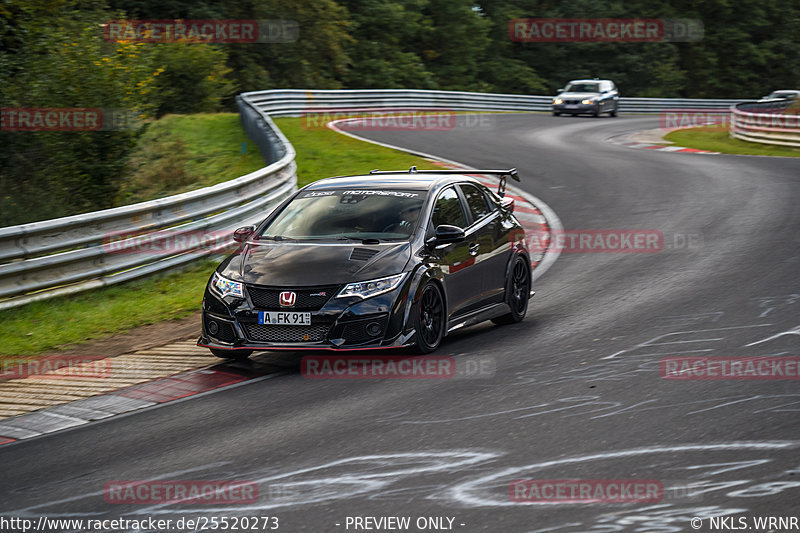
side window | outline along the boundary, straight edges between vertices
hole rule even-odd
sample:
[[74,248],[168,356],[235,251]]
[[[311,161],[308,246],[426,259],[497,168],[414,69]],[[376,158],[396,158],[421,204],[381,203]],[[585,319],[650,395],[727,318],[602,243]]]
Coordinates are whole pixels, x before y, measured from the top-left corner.
[[444,224],[456,226],[462,228],[466,228],[466,218],[460,200],[456,191],[453,187],[449,187],[442,192],[437,199],[434,208],[432,216],[432,224],[434,228]]
[[466,184],[462,184],[461,189],[464,194],[474,222],[479,220],[490,213],[491,211],[487,203],[484,193],[474,186]]

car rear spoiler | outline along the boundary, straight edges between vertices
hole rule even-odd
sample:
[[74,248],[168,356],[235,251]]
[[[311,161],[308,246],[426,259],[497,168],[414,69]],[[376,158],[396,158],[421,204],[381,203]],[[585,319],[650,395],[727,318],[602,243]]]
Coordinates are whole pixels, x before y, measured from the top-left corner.
[[506,182],[509,176],[519,183],[520,179],[516,168],[512,168],[505,170],[471,169],[452,169],[430,170],[418,170],[416,166],[412,166],[408,171],[383,171],[376,169],[369,172],[370,175],[396,174],[400,173],[417,174],[470,174],[493,175],[499,176],[500,180],[497,193],[501,197],[505,197]]

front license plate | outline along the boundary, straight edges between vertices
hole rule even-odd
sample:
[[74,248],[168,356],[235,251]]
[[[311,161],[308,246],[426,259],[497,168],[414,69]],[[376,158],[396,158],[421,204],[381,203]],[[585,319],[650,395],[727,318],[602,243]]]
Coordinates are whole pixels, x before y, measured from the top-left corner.
[[260,311],[258,314],[258,324],[279,325],[311,325],[311,312],[306,312]]
[[577,109],[578,107],[578,105],[566,105],[565,108],[570,109]]

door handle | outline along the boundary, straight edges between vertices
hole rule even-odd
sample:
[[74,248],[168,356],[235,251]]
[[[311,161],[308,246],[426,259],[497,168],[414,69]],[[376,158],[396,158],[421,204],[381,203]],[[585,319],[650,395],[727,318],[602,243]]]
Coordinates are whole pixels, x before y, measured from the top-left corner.
[[480,245],[481,244],[475,243],[474,243],[469,246],[469,254],[473,256],[477,255],[479,251]]

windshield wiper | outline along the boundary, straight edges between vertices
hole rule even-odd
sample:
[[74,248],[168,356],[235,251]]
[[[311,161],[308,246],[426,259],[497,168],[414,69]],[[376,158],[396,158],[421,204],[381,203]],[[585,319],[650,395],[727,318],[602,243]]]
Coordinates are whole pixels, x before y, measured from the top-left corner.
[[337,240],[348,240],[359,241],[363,244],[378,244],[382,241],[376,238],[365,238],[361,237],[353,236],[342,235],[341,237],[337,238]]
[[290,238],[278,235],[263,235],[258,238],[260,240],[271,240],[278,241],[291,240],[295,240]]

